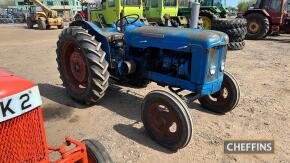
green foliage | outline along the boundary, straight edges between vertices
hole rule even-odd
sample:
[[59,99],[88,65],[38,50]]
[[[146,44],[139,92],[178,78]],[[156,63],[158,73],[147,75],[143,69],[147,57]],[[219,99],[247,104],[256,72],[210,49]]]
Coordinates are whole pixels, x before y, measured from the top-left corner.
[[246,11],[247,10],[250,5],[251,7],[251,5],[256,3],[256,0],[246,0],[241,2],[240,2],[237,7],[238,7],[238,10],[241,11]]

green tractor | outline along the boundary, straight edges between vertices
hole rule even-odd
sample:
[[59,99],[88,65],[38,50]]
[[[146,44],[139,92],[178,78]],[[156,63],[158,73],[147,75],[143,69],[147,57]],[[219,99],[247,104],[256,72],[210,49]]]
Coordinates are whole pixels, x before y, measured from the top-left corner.
[[[203,27],[206,29],[211,29],[212,27],[213,21],[219,18],[226,18],[228,11],[225,7],[226,5],[225,0],[201,0],[200,15],[201,18],[203,22]],[[179,8],[178,15],[181,16],[185,16],[190,17],[191,11],[191,0],[180,0],[179,3]]]
[[[78,20],[89,20],[98,24],[103,27],[112,25],[117,22],[116,21],[120,19],[121,15],[121,13],[125,15],[132,15],[132,17],[134,17],[138,15],[140,18],[143,16],[143,5],[141,0],[103,0],[99,3],[89,3],[85,1],[82,1],[83,10],[76,14],[75,19]],[[124,12],[122,12],[124,8],[125,8]]]
[[[224,18],[226,17],[228,12],[226,8],[225,7],[225,0],[202,0],[201,2],[200,15],[199,13],[200,18],[202,21],[202,25],[204,29],[208,29],[220,31],[225,33],[229,35],[230,41],[228,46],[229,50],[240,50],[244,48],[245,44],[244,40],[247,32],[247,23],[246,19],[240,18],[233,19],[231,18]],[[185,16],[189,18],[191,14],[191,12],[192,0],[180,0],[179,3],[179,7],[178,16]]]
[[155,24],[155,23],[160,26],[175,26],[173,27],[181,26],[188,27],[189,22],[187,18],[182,16],[179,17],[178,14],[178,9],[179,3],[178,5],[178,0],[144,0],[144,15],[150,23],[151,24]]

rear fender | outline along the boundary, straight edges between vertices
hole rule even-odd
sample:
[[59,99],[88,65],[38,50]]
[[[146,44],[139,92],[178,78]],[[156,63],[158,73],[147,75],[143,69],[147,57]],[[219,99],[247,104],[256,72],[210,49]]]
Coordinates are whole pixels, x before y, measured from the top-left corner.
[[247,10],[244,14],[244,16],[246,16],[253,13],[258,13],[262,14],[267,17],[269,18],[270,16],[268,12],[264,9],[249,9],[251,10]]
[[88,30],[88,33],[96,38],[94,39],[102,44],[102,50],[106,52],[106,54],[111,54],[110,52],[110,48],[109,43],[107,39],[104,35],[104,31],[95,24],[91,22],[83,21],[75,21],[69,24],[70,28],[72,26],[80,26],[84,29]]

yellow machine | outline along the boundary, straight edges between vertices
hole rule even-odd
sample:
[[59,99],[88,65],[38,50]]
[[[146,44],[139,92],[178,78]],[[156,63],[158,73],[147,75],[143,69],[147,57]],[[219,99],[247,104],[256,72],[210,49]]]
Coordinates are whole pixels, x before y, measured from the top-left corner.
[[48,29],[52,26],[56,26],[60,29],[63,29],[64,25],[63,22],[63,18],[59,17],[56,11],[50,9],[39,0],[33,0],[34,3],[42,8],[42,12],[36,11],[36,6],[30,6],[30,14],[27,18],[27,25],[29,29],[32,29],[35,24],[37,24],[39,29],[42,30]]

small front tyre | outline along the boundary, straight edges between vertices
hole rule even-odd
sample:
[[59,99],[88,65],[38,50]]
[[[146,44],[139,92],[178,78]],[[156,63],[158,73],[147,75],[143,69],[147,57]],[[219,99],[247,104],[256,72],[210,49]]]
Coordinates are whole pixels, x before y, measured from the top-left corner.
[[192,133],[192,122],[190,113],[188,112],[187,105],[183,102],[181,98],[175,94],[164,91],[158,91],[160,90],[151,92],[147,95],[143,101],[142,106],[142,113],[141,117],[145,128],[151,138],[161,145],[173,151],[176,151],[187,146],[191,139]]
[[113,163],[113,162],[109,154],[106,150],[104,146],[96,140],[83,140],[82,143],[85,144],[87,152],[88,159],[88,163]]
[[240,96],[240,88],[238,83],[231,73],[225,72],[221,90],[212,95],[208,95],[198,99],[202,106],[204,108],[208,110],[216,113],[223,114],[231,111],[236,107],[239,102]]

